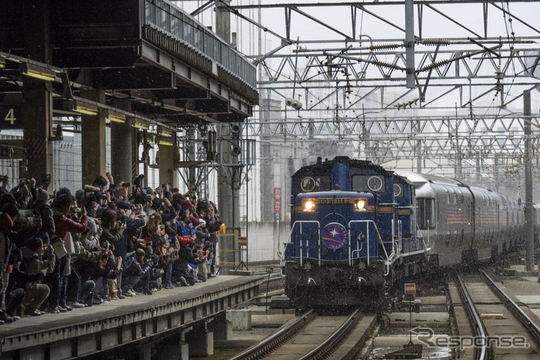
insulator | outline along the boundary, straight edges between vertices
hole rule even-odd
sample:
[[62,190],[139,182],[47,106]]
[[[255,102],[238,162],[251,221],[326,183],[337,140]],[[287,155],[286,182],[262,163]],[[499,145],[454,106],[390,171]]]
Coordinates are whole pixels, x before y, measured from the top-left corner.
[[375,44],[377,45],[372,45],[368,48],[372,51],[375,51],[391,49],[396,49],[402,46],[401,44]]
[[383,62],[376,60],[371,60],[370,62],[375,65],[384,67],[391,68],[397,70],[404,70],[403,68],[397,65],[384,62]]
[[434,38],[430,39],[423,39],[422,42],[423,45],[427,45],[434,46],[439,45],[446,46],[450,45],[450,43],[447,39],[437,38]]
[[424,71],[429,70],[443,66],[449,63],[454,60],[441,60],[443,61],[436,62],[426,66],[419,70],[417,71]]

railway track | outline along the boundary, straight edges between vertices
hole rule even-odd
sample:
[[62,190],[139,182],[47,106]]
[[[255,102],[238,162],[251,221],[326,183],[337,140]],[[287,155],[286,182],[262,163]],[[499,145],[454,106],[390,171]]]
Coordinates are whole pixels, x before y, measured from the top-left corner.
[[283,327],[276,333],[231,358],[230,360],[247,360],[268,358],[284,360],[293,359],[326,359],[331,355],[333,359],[351,359],[362,346],[371,331],[376,325],[376,316],[368,315],[362,315],[358,309],[349,316],[320,316],[310,310]]
[[[460,344],[467,345],[460,351],[459,359],[489,360],[512,359],[539,359],[540,328],[522,308],[505,292],[503,287],[496,283],[486,272],[481,270],[479,274],[457,275],[455,284],[450,285],[451,296],[457,290],[460,300],[456,302],[453,295],[452,299],[456,318],[460,332]],[[468,325],[458,314],[467,313]]]

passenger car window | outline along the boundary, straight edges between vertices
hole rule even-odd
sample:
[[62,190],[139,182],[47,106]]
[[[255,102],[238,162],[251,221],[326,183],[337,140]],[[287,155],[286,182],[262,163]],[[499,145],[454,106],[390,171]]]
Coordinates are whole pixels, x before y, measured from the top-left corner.
[[436,225],[436,216],[435,199],[431,198],[417,198],[418,208],[418,214],[417,219],[418,225],[421,230],[435,229]]

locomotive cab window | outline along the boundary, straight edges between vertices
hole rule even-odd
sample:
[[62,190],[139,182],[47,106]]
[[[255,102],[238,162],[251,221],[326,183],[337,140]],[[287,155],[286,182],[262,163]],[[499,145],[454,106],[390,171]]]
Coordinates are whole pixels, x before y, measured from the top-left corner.
[[403,185],[401,184],[393,184],[393,186],[394,194],[395,198],[403,198],[404,196],[404,192]]
[[417,221],[418,225],[421,230],[435,229],[436,225],[436,216],[435,199],[431,198],[417,198],[418,208]]
[[386,180],[384,176],[378,175],[352,175],[352,190],[358,192],[367,192],[382,193],[386,191]]
[[331,191],[331,181],[329,176],[304,176],[298,180],[298,189],[303,192],[326,191]]

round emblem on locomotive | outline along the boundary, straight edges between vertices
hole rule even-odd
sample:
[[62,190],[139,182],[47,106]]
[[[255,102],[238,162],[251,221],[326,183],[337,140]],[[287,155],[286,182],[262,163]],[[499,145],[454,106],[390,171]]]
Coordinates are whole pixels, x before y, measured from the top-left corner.
[[322,239],[324,243],[328,248],[333,249],[338,249],[342,247],[347,239],[347,231],[345,227],[339,223],[333,222],[328,224],[323,228],[322,235]]
[[301,187],[304,192],[309,192],[313,191],[316,185],[316,184],[315,180],[311,177],[305,177],[305,178],[301,180]]

